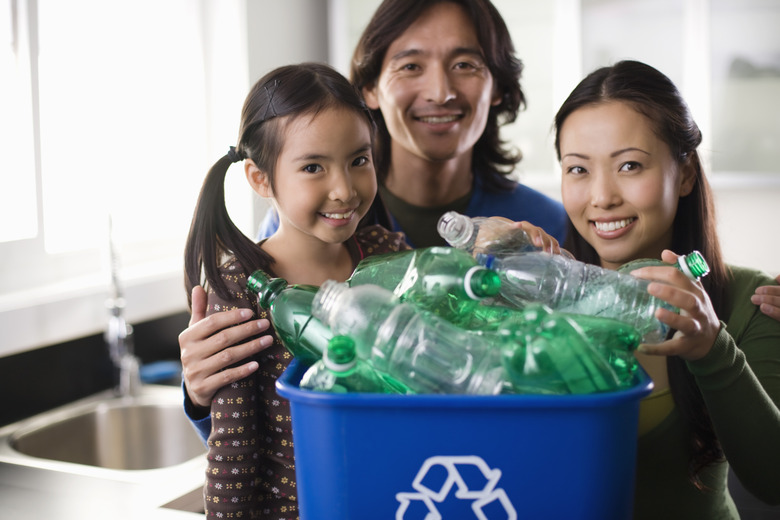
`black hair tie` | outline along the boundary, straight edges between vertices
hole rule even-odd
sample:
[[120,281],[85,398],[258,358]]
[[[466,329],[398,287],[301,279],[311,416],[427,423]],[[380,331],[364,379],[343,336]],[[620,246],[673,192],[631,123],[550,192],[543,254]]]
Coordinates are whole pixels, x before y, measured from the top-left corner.
[[238,152],[234,146],[230,146],[227,156],[230,159],[231,163],[234,163],[242,160],[241,154]]

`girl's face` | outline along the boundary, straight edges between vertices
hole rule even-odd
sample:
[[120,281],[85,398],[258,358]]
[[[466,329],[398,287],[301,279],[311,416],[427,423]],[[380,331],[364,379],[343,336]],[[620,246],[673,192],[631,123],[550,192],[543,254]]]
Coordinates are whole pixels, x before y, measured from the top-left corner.
[[276,164],[273,191],[264,180],[259,194],[272,197],[280,217],[279,231],[287,238],[302,237],[307,241],[312,239],[331,244],[343,242],[353,235],[359,221],[367,212],[375,196],[377,187],[372,155],[370,126],[365,118],[353,111],[345,108],[328,108],[313,116],[306,115],[292,120],[284,126],[283,145]]
[[433,5],[390,45],[383,60],[381,72],[375,86],[363,89],[367,103],[372,109],[380,109],[393,142],[393,153],[435,162],[454,159],[470,151],[484,131],[491,106],[500,102],[501,98],[494,91],[493,78],[485,62],[474,25],[462,7],[451,2],[444,2]]
[[562,176],[562,198],[565,209],[576,229],[598,254],[603,267],[614,269],[627,262],[639,258],[659,258],[663,249],[670,247],[679,198],[691,192],[695,179],[691,168],[683,168],[672,158],[668,145],[654,133],[649,120],[626,103],[614,101],[579,108],[568,116],[560,129],[560,145]]

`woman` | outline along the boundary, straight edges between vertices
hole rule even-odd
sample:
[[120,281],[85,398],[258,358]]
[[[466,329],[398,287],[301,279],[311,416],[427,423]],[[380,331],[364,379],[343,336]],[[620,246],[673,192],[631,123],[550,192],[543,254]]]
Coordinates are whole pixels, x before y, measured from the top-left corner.
[[780,377],[780,324],[763,313],[749,300],[757,287],[774,283],[770,278],[756,271],[725,265],[719,248],[711,193],[697,150],[702,136],[677,89],[667,77],[648,65],[629,60],[593,72],[576,87],[555,116],[556,148],[562,169],[562,199],[570,221],[565,245],[578,259],[612,269],[637,258],[660,258],[672,264],[678,255],[699,249],[710,264],[711,273],[699,283],[691,280],[672,267],[644,267],[633,274],[662,283],[650,283],[649,292],[681,309],[679,314],[660,309],[656,316],[677,332],[661,344],[642,346],[638,358],[655,382],[655,392],[643,403],[640,415],[635,518],[740,518],[726,486],[729,464],[749,491],[767,503],[780,503]]

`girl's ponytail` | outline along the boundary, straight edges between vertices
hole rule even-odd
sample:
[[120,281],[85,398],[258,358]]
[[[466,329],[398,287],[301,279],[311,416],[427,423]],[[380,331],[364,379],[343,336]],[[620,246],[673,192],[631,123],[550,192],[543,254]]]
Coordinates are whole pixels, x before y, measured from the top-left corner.
[[194,286],[207,283],[214,292],[223,299],[231,299],[226,286],[219,273],[219,267],[229,254],[235,255],[240,264],[249,267],[265,267],[271,263],[271,258],[239,230],[229,217],[225,202],[224,183],[227,171],[231,164],[243,158],[232,146],[230,151],[213,165],[207,175],[202,186],[185,246],[185,286],[187,291],[188,303],[191,307],[191,293]]

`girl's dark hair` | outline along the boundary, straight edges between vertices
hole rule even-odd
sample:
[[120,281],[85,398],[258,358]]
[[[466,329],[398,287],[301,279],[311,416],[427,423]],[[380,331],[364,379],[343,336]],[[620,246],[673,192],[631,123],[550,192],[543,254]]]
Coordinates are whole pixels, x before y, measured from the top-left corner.
[[[383,60],[390,45],[424,13],[437,3],[450,2],[461,6],[473,22],[486,64],[494,79],[496,91],[502,94],[501,103],[490,108],[486,128],[474,148],[472,168],[475,174],[483,176],[487,188],[492,191],[511,189],[516,184],[507,178],[521,158],[521,153],[505,149],[499,133],[501,125],[513,122],[525,104],[525,98],[519,83],[524,64],[515,56],[515,49],[506,25],[497,9],[487,0],[383,0],[365,29],[358,43],[352,59],[350,80],[359,90],[376,84],[381,73]],[[371,110],[377,124],[378,134],[375,152],[378,179],[384,180],[389,168],[391,139],[380,110]]]
[[[674,222],[671,249],[680,254],[698,250],[706,259],[712,271],[702,282],[719,317],[725,318],[725,290],[731,275],[723,259],[717,235],[712,192],[702,168],[697,148],[702,140],[702,135],[679,91],[668,77],[649,65],[634,61],[622,61],[611,66],[598,69],[581,81],[564,102],[555,117],[556,151],[560,160],[560,131],[568,116],[580,108],[616,101],[625,103],[647,118],[657,136],[666,143],[680,168],[691,168],[695,174],[695,184],[691,194],[680,198]],[[697,474],[706,466],[724,457],[713,428],[700,391],[682,359],[672,355],[667,362],[671,390],[675,402],[690,425],[693,454],[689,467],[690,479],[699,487],[703,486]],[[577,231],[569,219],[565,246],[577,259],[599,265],[599,257],[595,250]]]
[[268,177],[269,184],[273,187],[276,163],[283,146],[284,130],[290,122],[304,115],[314,116],[323,110],[331,108],[346,108],[363,116],[374,135],[374,125],[371,113],[363,101],[361,93],[342,75],[327,65],[318,63],[304,63],[277,68],[264,76],[253,86],[244,102],[236,147],[216,162],[207,173],[197,203],[185,248],[185,283],[189,301],[192,288],[205,282],[223,299],[230,298],[225,284],[219,275],[218,267],[228,255],[233,255],[241,265],[248,269],[268,269],[274,260],[254,242],[243,234],[229,218],[224,197],[224,181],[229,166],[236,160],[251,159]]

